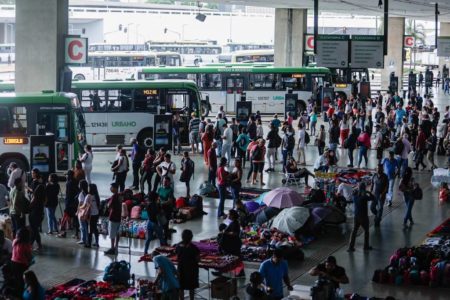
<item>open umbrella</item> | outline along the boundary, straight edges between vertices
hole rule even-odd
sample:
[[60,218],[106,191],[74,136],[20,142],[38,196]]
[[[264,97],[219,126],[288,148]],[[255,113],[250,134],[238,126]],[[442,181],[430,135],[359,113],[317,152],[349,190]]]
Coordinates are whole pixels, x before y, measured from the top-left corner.
[[304,198],[297,192],[289,188],[285,187],[281,187],[273,190],[267,193],[263,198],[263,202],[268,206],[279,208],[289,208],[295,206],[300,206],[304,202]]
[[330,224],[340,224],[346,222],[346,215],[338,209],[332,206],[324,206],[320,207],[317,207],[313,208],[311,214],[315,224],[323,223]]
[[274,218],[272,223],[270,227],[275,228],[290,235],[294,235],[296,231],[302,227],[306,222],[310,216],[309,209],[305,207],[292,207],[283,210]]

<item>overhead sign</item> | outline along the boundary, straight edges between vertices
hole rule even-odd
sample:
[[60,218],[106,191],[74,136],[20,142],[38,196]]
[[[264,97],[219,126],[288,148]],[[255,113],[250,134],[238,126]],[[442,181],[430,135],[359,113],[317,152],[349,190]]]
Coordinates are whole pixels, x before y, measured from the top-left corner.
[[347,68],[349,63],[349,35],[318,35],[316,43],[317,43],[317,52],[316,61],[318,66],[332,68]]
[[79,37],[66,37],[65,42],[65,64],[83,64],[87,63],[88,51],[88,39]]
[[305,46],[304,51],[314,51],[314,35],[305,35]]
[[383,42],[383,36],[353,35],[351,42],[351,68],[384,68]]
[[450,37],[438,37],[437,50],[437,56],[440,57],[449,57],[450,55]]
[[415,44],[415,37],[411,36],[404,36],[404,47],[406,48],[410,48],[414,46]]

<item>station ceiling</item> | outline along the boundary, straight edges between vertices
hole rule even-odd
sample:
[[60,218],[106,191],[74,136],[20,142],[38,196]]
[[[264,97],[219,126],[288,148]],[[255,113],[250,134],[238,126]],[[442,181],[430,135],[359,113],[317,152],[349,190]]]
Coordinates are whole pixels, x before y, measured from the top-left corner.
[[[440,21],[446,21],[450,22],[450,0],[389,0],[389,14],[393,17],[403,17],[421,20],[434,20],[435,12],[435,7],[434,3],[437,2],[439,6],[440,15],[439,17]],[[364,15],[372,15],[383,16],[383,6],[379,7],[380,0],[319,0],[319,11],[324,12],[332,12],[345,14]],[[313,0],[224,0],[206,0],[206,2],[256,6],[282,8],[304,8],[313,9]],[[380,1],[384,3],[385,0]]]

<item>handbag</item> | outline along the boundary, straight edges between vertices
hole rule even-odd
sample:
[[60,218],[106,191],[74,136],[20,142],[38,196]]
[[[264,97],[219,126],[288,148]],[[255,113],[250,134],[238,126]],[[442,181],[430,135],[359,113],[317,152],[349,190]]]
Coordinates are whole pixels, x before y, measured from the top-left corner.
[[87,205],[83,207],[79,207],[78,210],[77,215],[81,221],[87,221],[90,217],[90,205]]

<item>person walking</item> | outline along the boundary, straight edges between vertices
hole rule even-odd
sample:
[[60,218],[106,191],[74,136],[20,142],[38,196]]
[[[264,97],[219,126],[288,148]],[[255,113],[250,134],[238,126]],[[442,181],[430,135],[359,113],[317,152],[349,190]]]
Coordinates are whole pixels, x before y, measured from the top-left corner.
[[382,164],[378,164],[377,173],[373,175],[372,180],[371,191],[374,196],[374,200],[371,202],[370,211],[374,214],[375,218],[374,223],[375,227],[379,227],[383,213],[383,209],[385,202],[389,184],[389,180],[387,176],[384,172],[384,168]]
[[237,158],[234,163],[234,167],[231,173],[230,174],[230,184],[231,192],[233,199],[233,208],[235,208],[237,202],[240,198],[240,193],[242,185],[241,180],[242,180],[243,172],[241,165],[241,160]]
[[165,240],[171,240],[172,231],[169,227],[170,221],[173,217],[175,202],[173,184],[171,181],[170,177],[167,176],[163,178],[162,185],[158,189],[157,193],[159,198],[159,202],[161,206],[161,212],[163,220],[158,220],[163,230]]
[[343,118],[340,122],[340,135],[341,145],[345,145],[344,144],[345,139],[349,136],[350,130],[348,118],[348,115],[344,114]]
[[434,157],[436,150],[437,146],[437,142],[438,140],[436,134],[436,130],[437,129],[433,128],[431,130],[431,135],[427,140],[427,151],[428,149],[427,156],[427,160],[429,161],[430,167],[431,168],[430,171],[432,171],[437,168],[437,167],[434,161]]
[[89,191],[89,186],[86,180],[81,180],[79,183],[79,188],[80,192],[78,195],[78,204],[77,215],[79,220],[81,237],[79,242],[76,242],[80,245],[88,246],[88,235],[89,227],[90,207],[88,203],[86,202]]
[[83,155],[80,155],[79,160],[81,161],[82,165],[82,170],[83,168],[85,174],[85,178],[89,184],[93,182],[91,180],[91,176],[93,165],[93,156],[92,149],[91,145],[86,145],[84,149],[85,151]]
[[316,128],[317,120],[318,120],[317,115],[316,108],[314,107],[311,112],[310,115],[310,134],[311,136],[315,136],[316,132]]
[[268,134],[267,135],[266,139],[268,142],[268,147],[267,156],[269,165],[268,169],[264,170],[267,172],[274,172],[275,170],[275,161],[277,148],[279,147],[281,143],[281,139],[278,133],[278,129],[274,125],[270,125],[270,130]]
[[176,112],[173,116],[172,121],[172,125],[173,145],[173,149],[172,147],[173,153],[174,155],[182,153],[181,152],[180,135],[180,127],[181,121],[179,112]]
[[[99,196],[98,189],[96,184],[89,184],[89,189],[88,193],[86,197],[86,203],[90,208],[90,213],[88,233],[87,243],[86,247],[94,246],[95,247],[99,247],[99,234],[98,230],[97,225],[99,218],[100,197]],[[92,235],[95,239],[95,244],[92,244]]]
[[318,135],[316,141],[317,139],[317,144],[319,155],[322,155],[324,152],[325,146],[326,142],[325,144],[326,135],[325,130],[325,126],[322,124],[320,127]]
[[[35,185],[32,192],[30,204],[29,218],[30,238],[30,242],[32,246],[35,241],[37,244],[36,250],[40,251],[42,249],[42,245],[40,233],[40,229],[42,225],[42,222],[44,218],[44,204],[46,199],[46,195],[45,186],[42,182],[36,181]],[[37,168],[33,173],[36,173]]]
[[120,198],[118,193],[119,185],[116,183],[112,183],[110,189],[112,195],[109,199],[107,203],[108,215],[108,233],[110,238],[111,244],[111,248],[105,251],[105,255],[116,255],[118,252],[118,246],[120,238],[119,230],[121,219],[122,207]]
[[219,201],[217,217],[219,218],[224,217],[226,216],[224,212],[224,205],[226,198],[227,190],[227,182],[229,174],[230,173],[226,170],[227,160],[226,158],[222,157],[220,160],[220,164],[218,169],[217,170],[217,187],[219,195]]
[[330,124],[331,126],[329,130],[329,149],[335,152],[337,151],[338,143],[339,145],[340,130],[337,119],[331,119]]
[[304,127],[302,123],[299,123],[298,127],[299,129],[299,135],[298,144],[297,148],[298,156],[297,162],[301,165],[306,165],[305,146],[306,148],[306,134],[307,134]]
[[58,181],[58,176],[54,173],[49,176],[48,182],[45,188],[46,198],[45,205],[45,209],[47,217],[48,225],[48,234],[58,233],[58,225],[55,214],[56,213],[56,209],[59,203],[59,199],[60,187]]
[[363,157],[365,161],[365,168],[368,168],[368,151],[371,147],[371,143],[370,136],[368,132],[370,130],[368,125],[366,126],[363,131],[359,136],[357,140],[359,144],[359,154],[358,167],[359,169],[361,164]]
[[293,288],[290,281],[288,270],[288,263],[283,258],[283,253],[281,249],[275,249],[273,252],[272,257],[266,260],[260,265],[259,272],[262,276],[264,280],[264,284],[270,292],[271,299],[279,300],[283,298],[283,282],[287,285],[287,289],[292,292]]
[[183,153],[183,157],[181,161],[181,168],[180,181],[185,183],[186,187],[186,198],[190,199],[190,181],[195,171],[195,166],[194,161],[190,159],[188,150]]
[[217,163],[217,155],[216,153],[217,143],[218,142],[214,141],[211,146],[211,147],[208,151],[208,162],[209,160],[208,168],[208,181],[211,185],[216,186]]
[[195,154],[200,152],[199,145],[200,139],[199,134],[200,120],[197,116],[195,112],[191,112],[191,119],[189,122],[188,128],[189,132],[189,139],[191,147],[192,153],[193,154]]
[[119,187],[119,191],[122,192],[125,190],[125,185],[127,174],[129,170],[129,161],[125,149],[121,149],[119,157],[118,157],[116,166],[113,167],[112,170],[115,174],[115,182],[118,186]]
[[393,190],[395,182],[395,179],[400,169],[398,162],[395,158],[395,155],[393,150],[389,151],[389,157],[385,158],[382,162],[383,168],[384,173],[387,175],[388,181],[387,202],[389,207],[392,206],[393,198],[394,194]]
[[253,171],[252,184],[256,184],[256,179],[259,172],[260,178],[260,183],[263,187],[266,184],[263,182],[264,160],[266,150],[265,145],[265,140],[263,139],[259,139],[256,144],[252,150],[251,156],[251,160],[253,167]]
[[168,244],[163,233],[161,222],[166,220],[161,220],[166,218],[164,217],[160,205],[158,202],[158,194],[151,192],[149,195],[149,201],[146,207],[147,212],[148,216],[147,227],[147,235],[144,250],[144,254],[147,255],[149,250],[150,242],[157,237],[160,242],[160,246],[164,246]]
[[409,167],[407,167],[401,180],[400,181],[399,186],[399,190],[403,193],[404,199],[406,206],[406,210],[404,218],[403,224],[406,228],[408,220],[410,223],[410,225],[413,225],[414,223],[412,216],[412,209],[414,205],[415,200],[414,199],[413,193],[414,189],[414,179],[412,176],[412,169]]
[[416,152],[415,163],[415,168],[413,169],[417,170],[419,169],[419,165],[422,165],[422,169],[423,171],[426,167],[426,166],[423,161],[425,153],[427,150],[426,145],[427,147],[427,137],[421,126],[419,126],[418,136],[416,142],[416,149],[415,147]]
[[400,176],[403,177],[405,171],[408,166],[408,156],[411,151],[411,144],[408,139],[408,134],[405,133],[401,139],[401,141],[403,144],[403,148],[398,158],[400,170]]
[[132,164],[133,180],[133,184],[129,188],[132,190],[138,190],[140,181],[139,174],[140,176],[139,171],[140,169],[145,156],[145,154],[144,150],[139,143],[136,138],[132,138],[131,141],[132,150],[130,155]]
[[142,168],[142,175],[140,181],[140,192],[145,195],[145,183],[147,183],[148,187],[148,191],[147,196],[152,190],[152,179],[155,172],[155,168],[154,168],[153,164],[155,160],[155,151],[151,148],[149,149],[148,149],[144,159],[142,163],[141,170]]
[[359,182],[358,189],[354,191],[353,195],[354,213],[354,222],[353,229],[351,234],[349,246],[347,250],[349,252],[355,251],[355,243],[356,237],[359,227],[362,227],[364,231],[364,251],[372,250],[372,248],[369,244],[369,229],[368,206],[368,202],[371,200],[366,190],[366,184],[363,182]]
[[231,157],[232,159],[231,153],[233,142],[233,132],[231,128],[225,123],[224,125],[223,123],[223,133],[221,137],[222,139],[222,157],[223,157],[227,158],[227,162],[231,164]]
[[349,136],[344,141],[344,145],[343,143],[344,148],[347,148],[348,155],[349,161],[349,165],[348,163],[347,167],[353,168],[354,158],[354,151],[357,145],[357,140],[358,136],[357,135],[357,131],[356,127],[353,126],[351,130],[351,132]]
[[181,293],[180,294],[180,300],[184,300],[184,291],[187,290],[189,291],[189,300],[195,300],[195,291],[199,286],[199,272],[200,250],[192,243],[193,235],[192,231],[188,229],[184,229],[182,233],[182,241],[176,245],[176,250],[178,265],[178,272],[180,284]]
[[250,138],[248,137],[247,130],[244,126],[240,130],[241,133],[238,136],[236,140],[237,150],[237,155],[241,160],[243,169],[244,167],[245,169],[246,158],[247,148],[250,143]]
[[376,148],[376,157],[378,161],[378,164],[380,164],[382,159],[383,159],[383,153],[384,149],[383,140],[383,135],[381,131],[381,127],[378,123],[375,127],[376,127],[375,139],[374,146],[375,150]]

